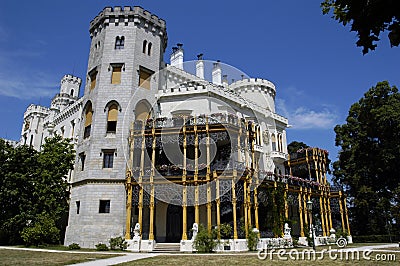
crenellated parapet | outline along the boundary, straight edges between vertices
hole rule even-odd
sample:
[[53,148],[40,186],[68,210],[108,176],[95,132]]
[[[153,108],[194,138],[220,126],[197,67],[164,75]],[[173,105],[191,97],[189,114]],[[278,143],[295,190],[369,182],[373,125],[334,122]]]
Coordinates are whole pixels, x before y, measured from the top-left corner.
[[49,115],[50,111],[50,109],[42,106],[31,104],[31,106],[30,104],[24,114],[24,119],[25,119],[30,116],[34,116],[36,115],[41,117],[45,117],[45,116]]
[[66,74],[66,76],[65,74],[61,80],[61,84],[67,83],[70,84],[74,84],[80,86],[82,82],[82,79],[78,77],[68,74]]
[[269,94],[274,97],[275,97],[276,93],[275,85],[270,81],[265,79],[257,78],[251,78],[247,79],[239,80],[231,84],[230,85],[229,87],[239,93],[254,92],[258,92],[256,91],[263,92]]
[[111,7],[105,7],[90,23],[90,28],[89,30],[91,38],[96,35],[103,29],[112,24],[116,26],[122,25],[127,26],[133,23],[138,26],[142,26],[155,34],[162,36],[166,47],[167,38],[166,25],[166,21],[162,19],[139,6],[132,7],[130,6],[121,7],[117,6],[113,8]]

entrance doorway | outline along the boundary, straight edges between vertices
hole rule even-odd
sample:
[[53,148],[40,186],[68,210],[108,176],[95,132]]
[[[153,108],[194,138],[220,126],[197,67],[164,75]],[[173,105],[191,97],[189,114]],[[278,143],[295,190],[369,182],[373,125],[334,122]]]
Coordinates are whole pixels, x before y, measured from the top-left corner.
[[167,210],[167,216],[166,237],[166,242],[173,243],[179,243],[181,239],[182,233],[182,211],[182,206],[180,206],[169,204]]

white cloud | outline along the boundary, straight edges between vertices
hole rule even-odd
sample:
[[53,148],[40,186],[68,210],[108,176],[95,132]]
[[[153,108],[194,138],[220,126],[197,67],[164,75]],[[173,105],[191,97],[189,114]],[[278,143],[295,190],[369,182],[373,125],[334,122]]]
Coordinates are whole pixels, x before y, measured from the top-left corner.
[[0,72],[0,95],[22,99],[27,99],[45,97],[50,97],[54,95],[57,91],[57,83],[50,83],[48,78],[41,73],[34,72],[32,73],[20,73],[19,72],[20,76],[14,76],[6,75]]
[[306,107],[302,106],[296,106],[296,108],[292,108],[286,104],[285,100],[281,99],[277,99],[276,103],[278,111],[283,115],[288,118],[290,126],[291,124],[293,129],[303,130],[306,129],[332,129],[337,123],[338,116],[333,108],[328,108],[327,105],[322,105],[320,109],[316,110],[312,110]]

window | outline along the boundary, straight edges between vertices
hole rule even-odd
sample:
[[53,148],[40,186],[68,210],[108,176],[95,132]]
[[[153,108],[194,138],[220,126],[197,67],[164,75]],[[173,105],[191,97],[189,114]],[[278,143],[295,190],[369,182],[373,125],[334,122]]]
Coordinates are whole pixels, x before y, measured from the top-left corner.
[[120,65],[116,65],[112,66],[112,73],[111,80],[111,84],[120,84],[121,82],[121,74],[122,66]]
[[148,45],[148,54],[150,57],[151,53],[152,45],[151,41]]
[[144,40],[143,43],[142,52],[145,53],[146,53],[147,40]]
[[31,135],[30,141],[30,145],[28,146],[32,147],[33,143],[33,135]]
[[79,156],[81,164],[81,171],[85,171],[84,170],[86,155],[84,153],[80,153]]
[[74,89],[71,89],[70,94],[70,96],[74,96]]
[[111,104],[108,111],[107,126],[107,133],[116,133],[116,129],[118,113],[118,108],[117,104]]
[[95,69],[93,72],[92,70],[89,74],[90,78],[90,90],[93,90],[95,88],[96,84],[97,73],[98,73]]
[[90,102],[86,109],[85,118],[84,138],[88,138],[89,137],[91,132],[91,128],[93,112],[91,103]]
[[104,150],[103,153],[103,168],[113,168],[114,152],[114,150]]
[[150,88],[150,80],[151,76],[154,72],[145,68],[141,67],[140,66],[139,73],[139,87],[144,88],[149,90]]
[[80,201],[76,201],[76,214],[79,214],[80,212]]
[[100,200],[99,209],[99,213],[110,213],[110,200]]
[[115,49],[124,49],[124,36],[117,36],[116,38],[115,45]]
[[275,134],[272,134],[271,138],[272,144],[272,151],[276,151],[277,149],[277,148],[276,144],[277,146]]

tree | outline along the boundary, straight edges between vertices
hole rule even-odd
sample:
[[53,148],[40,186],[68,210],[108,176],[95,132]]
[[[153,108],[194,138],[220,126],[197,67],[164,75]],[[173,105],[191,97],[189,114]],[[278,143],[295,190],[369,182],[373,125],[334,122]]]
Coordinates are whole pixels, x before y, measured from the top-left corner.
[[381,32],[387,31],[389,32],[388,36],[391,46],[398,46],[400,43],[400,1],[374,0],[325,0],[321,4],[323,14],[333,13],[333,18],[345,26],[349,23],[351,23],[351,31],[357,32],[358,40],[356,43],[358,47],[363,47],[363,54],[367,54],[370,50],[374,50],[378,46],[374,43],[380,40],[379,36]]
[[0,140],[0,214],[0,239],[2,243],[11,244],[20,243],[22,239],[20,234],[28,224],[32,224],[41,223],[43,215],[48,215],[56,225],[61,232],[64,226],[63,219],[68,211],[68,200],[69,194],[66,176],[73,166],[74,158],[73,146],[70,144],[68,139],[63,139],[57,135],[57,137],[45,139],[46,143],[42,147],[42,151],[38,152],[27,146],[21,146],[14,148]]
[[288,143],[287,149],[289,154],[295,153],[299,150],[302,149],[309,148],[309,146],[303,142],[293,141],[289,144]]
[[334,180],[343,185],[350,199],[350,209],[352,220],[353,233],[360,235],[375,234],[387,234],[390,227],[394,224],[398,231],[400,221],[398,215],[399,196],[400,176],[398,169],[398,161],[400,157],[400,94],[396,87],[391,87],[387,81],[379,83],[364,94],[362,98],[350,108],[346,123],[335,127],[336,137],[336,145],[341,147],[338,159],[334,164]]

